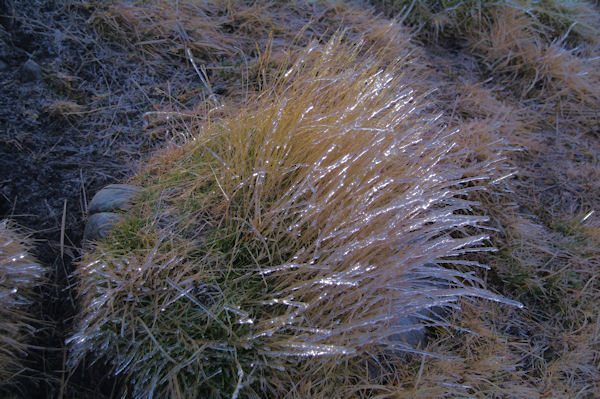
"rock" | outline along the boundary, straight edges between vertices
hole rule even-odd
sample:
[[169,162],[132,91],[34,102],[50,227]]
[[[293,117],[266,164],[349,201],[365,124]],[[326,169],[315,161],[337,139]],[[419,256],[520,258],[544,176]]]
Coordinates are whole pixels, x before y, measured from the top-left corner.
[[85,227],[83,240],[87,242],[94,241],[105,238],[110,232],[115,224],[119,222],[123,218],[122,214],[110,212],[100,212],[102,213],[97,213],[90,216]]
[[110,184],[105,187],[95,194],[88,206],[89,217],[85,227],[83,240],[86,242],[95,241],[106,237],[110,232],[115,224],[123,218],[122,212],[130,208],[133,197],[137,195],[141,190],[137,187],[132,185],[122,184]]
[[390,341],[402,342],[407,344],[412,347],[423,349],[427,343],[425,337],[426,329],[421,325],[418,317],[414,316],[407,316],[400,319],[394,324],[394,328],[402,331],[389,337]]
[[21,70],[21,78],[25,81],[31,81],[40,80],[42,77],[42,69],[37,63],[30,59],[22,65]]
[[0,61],[0,72],[6,70],[8,66],[6,63],[1,60]]
[[420,325],[420,320],[418,316],[409,315],[398,320],[393,324],[393,328],[398,332],[387,337],[387,339],[390,345],[398,344],[405,349],[385,349],[384,353],[382,358],[375,358],[368,362],[369,376],[376,379],[384,375],[387,375],[394,371],[386,361],[381,361],[387,356],[391,356],[395,358],[406,359],[408,354],[405,350],[411,349],[424,350],[427,344],[426,335],[426,327]]
[[[423,323],[427,324],[427,321],[442,321],[448,310],[441,306],[433,306],[420,311],[416,314],[407,316],[400,319],[392,326],[399,332],[388,337],[390,341],[404,343],[414,348],[418,348],[422,349],[426,347],[427,343],[426,337],[427,327],[423,326]],[[432,281],[422,288],[432,289],[433,288],[446,290],[451,288],[449,284],[443,281]],[[426,263],[420,268],[420,272],[426,272],[435,275],[436,271],[440,266],[434,263]],[[428,270],[433,269],[433,271]]]
[[110,184],[99,191],[93,198],[88,207],[89,214],[92,214],[102,212],[109,212],[118,210],[123,211],[128,209],[131,205],[131,201],[135,195],[137,195],[140,191],[139,187],[125,184]]

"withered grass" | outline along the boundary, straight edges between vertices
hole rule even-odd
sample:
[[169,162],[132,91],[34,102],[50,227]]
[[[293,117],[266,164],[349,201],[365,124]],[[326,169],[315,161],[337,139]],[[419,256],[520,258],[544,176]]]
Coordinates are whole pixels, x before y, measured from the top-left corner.
[[[399,363],[398,351],[416,350],[391,336],[412,329],[447,324],[442,317],[424,312],[430,308],[450,306],[463,297],[484,298],[514,306],[518,304],[483,289],[482,281],[469,270],[477,263],[462,259],[463,254],[490,250],[485,246],[487,217],[475,214],[469,193],[488,188],[502,171],[500,151],[490,152],[485,159],[470,158],[470,148],[455,148],[454,136],[460,134],[445,129],[428,105],[428,90],[424,73],[410,53],[391,65],[380,60],[380,47],[369,48],[338,34],[323,45],[313,43],[288,70],[246,104],[219,111],[226,116],[191,127],[188,143],[154,158],[136,179],[146,189],[136,208],[106,241],[84,259],[78,273],[83,301],[80,328],[71,339],[74,362],[89,353],[112,360],[117,371],[134,380],[134,397],[173,395],[176,391],[189,398],[200,392],[208,396],[234,396],[240,386],[245,395],[284,395],[293,390],[299,395],[331,396],[338,388],[352,393],[363,372],[357,365],[378,360],[388,350]],[[407,316],[418,317],[411,325],[398,327]],[[339,386],[340,367],[346,381]]]
[[25,236],[16,230],[15,226],[7,220],[0,220],[0,369],[0,389],[18,388],[20,382],[18,376],[26,370],[24,361],[31,349],[32,337],[41,324],[30,307],[40,298],[36,290],[45,283],[46,270],[29,253],[31,244]]

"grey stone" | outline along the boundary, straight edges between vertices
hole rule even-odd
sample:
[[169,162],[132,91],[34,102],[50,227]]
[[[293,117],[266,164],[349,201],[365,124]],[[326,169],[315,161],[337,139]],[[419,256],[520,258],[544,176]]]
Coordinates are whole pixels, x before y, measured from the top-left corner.
[[105,238],[111,231],[114,225],[120,221],[124,216],[121,214],[109,212],[102,212],[100,213],[96,213],[90,216],[85,227],[83,240],[88,242],[90,241],[94,241]]
[[[422,326],[419,316],[410,315],[401,318],[393,324],[393,328],[398,332],[387,337],[391,345],[398,344],[406,350],[397,348],[393,349],[385,349],[381,355],[368,362],[369,376],[376,379],[393,371],[390,367],[388,362],[383,360],[388,356],[395,358],[406,359],[409,353],[404,350],[409,351],[410,348],[423,350],[426,346],[427,342],[426,337],[426,327]],[[428,309],[420,312],[421,314],[428,313]]]
[[0,71],[3,71],[7,69],[8,65],[4,62],[1,59],[0,62]]
[[31,81],[40,80],[43,76],[41,67],[34,61],[30,59],[22,65],[21,70],[21,76],[24,81]]
[[[438,306],[434,306],[420,311],[416,314],[407,316],[399,319],[393,326],[399,331],[389,337],[389,341],[402,342],[414,348],[425,348],[427,344],[426,336],[427,328],[422,324],[429,324],[428,322],[440,321],[446,313],[445,308]],[[424,285],[423,289],[427,288],[428,290],[432,288],[443,289],[450,289],[449,284],[442,280],[438,281],[431,281]],[[426,263],[420,269],[421,273],[433,267],[431,274],[435,275],[435,270],[440,267],[434,263]]]
[[101,212],[122,211],[129,209],[131,205],[131,201],[141,190],[137,187],[132,185],[122,184],[110,184],[99,191],[92,199],[88,207],[88,212],[92,214]]
[[414,348],[424,348],[427,344],[425,336],[426,331],[425,327],[421,325],[418,317],[414,316],[407,316],[400,319],[394,324],[394,328],[398,328],[400,332],[389,337],[390,341],[402,342]]

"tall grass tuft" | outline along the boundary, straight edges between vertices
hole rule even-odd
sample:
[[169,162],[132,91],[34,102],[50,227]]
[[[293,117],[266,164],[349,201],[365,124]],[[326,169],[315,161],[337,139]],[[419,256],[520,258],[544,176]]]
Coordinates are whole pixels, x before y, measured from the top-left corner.
[[30,307],[36,297],[35,289],[44,283],[46,271],[28,252],[30,245],[29,241],[15,230],[7,220],[1,220],[0,225],[0,388],[7,388],[18,384],[18,377],[25,369],[22,360],[27,355],[29,348],[28,342],[30,337],[36,330],[36,318],[30,311]]
[[517,11],[531,21],[535,26],[536,30],[550,40],[560,39],[567,35],[573,41],[583,41],[591,43],[597,43],[599,30],[598,23],[599,14],[596,8],[589,2],[585,0],[369,0],[386,14],[400,16],[408,23],[421,29],[422,36],[431,39],[436,39],[441,36],[452,37],[460,37],[466,32],[479,29],[494,19],[492,15],[495,11],[511,9]]
[[187,127],[190,141],[157,154],[135,178],[144,189],[136,203],[112,234],[84,256],[77,270],[81,308],[77,330],[69,340],[72,366],[90,354],[93,359],[110,361],[114,373],[128,377],[135,397],[281,397],[287,394],[317,397],[349,396],[359,391],[369,396],[364,384],[352,385],[370,379],[355,365],[375,362],[380,367],[388,357],[403,351],[420,351],[397,338],[399,334],[426,326],[446,325],[442,315],[429,310],[456,306],[460,299],[474,297],[518,305],[486,290],[473,269],[482,266],[466,258],[469,253],[487,251],[486,217],[475,214],[471,193],[486,189],[498,175],[500,154],[464,162],[471,149],[456,147],[455,138],[461,133],[444,128],[440,115],[430,112],[431,95],[412,54],[389,61],[381,51],[336,35],[323,45],[311,44],[286,71],[244,105],[220,111],[223,117]]
[[466,47],[479,58],[481,64],[487,72],[491,72],[503,85],[511,89],[522,99],[535,99],[541,97],[545,100],[536,110],[543,117],[550,119],[553,126],[564,121],[578,129],[597,129],[600,77],[598,59],[598,38],[600,34],[600,13],[595,6],[585,0],[506,0],[492,1],[470,0],[465,1],[453,0],[434,1],[426,0],[371,1],[390,13],[402,13],[406,22],[419,28],[423,39],[429,41]]

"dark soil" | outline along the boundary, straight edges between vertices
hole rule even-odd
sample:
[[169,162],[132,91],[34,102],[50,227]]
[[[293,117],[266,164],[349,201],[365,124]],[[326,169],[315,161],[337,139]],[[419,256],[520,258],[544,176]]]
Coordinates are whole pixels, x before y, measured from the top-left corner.
[[155,147],[161,139],[152,139],[144,129],[143,113],[158,108],[160,100],[154,100],[151,94],[155,88],[168,86],[173,91],[192,85],[185,76],[177,75],[174,81],[172,71],[154,71],[151,67],[132,60],[127,50],[102,39],[87,22],[90,15],[85,3],[44,0],[0,0],[0,218],[10,218],[27,230],[35,241],[34,255],[50,269],[50,286],[42,294],[44,299],[36,311],[40,318],[42,332],[33,344],[38,347],[28,361],[26,376],[35,378],[38,384],[21,384],[19,396],[30,398],[79,397],[98,398],[116,395],[121,396],[122,385],[108,379],[109,367],[105,365],[81,365],[72,376],[64,373],[66,356],[65,341],[71,331],[76,305],[73,280],[70,276],[80,252],[81,240],[86,217],[86,204],[97,190],[107,184],[122,181],[131,173],[137,161]]

